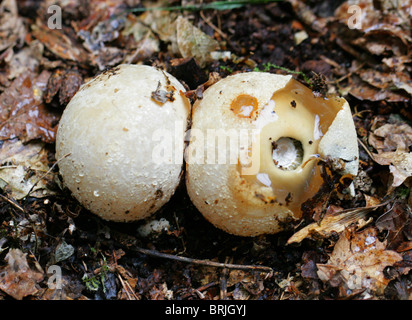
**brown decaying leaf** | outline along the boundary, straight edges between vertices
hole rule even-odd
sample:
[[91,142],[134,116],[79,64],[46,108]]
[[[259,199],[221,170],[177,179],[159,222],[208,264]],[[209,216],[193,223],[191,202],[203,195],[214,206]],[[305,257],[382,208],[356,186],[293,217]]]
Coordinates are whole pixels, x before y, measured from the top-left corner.
[[56,132],[56,124],[58,120],[58,115],[46,109],[42,102],[43,98],[43,91],[45,90],[50,74],[48,71],[44,71],[37,76],[31,72],[26,72],[15,79],[10,87],[0,95],[0,139],[5,140],[17,137],[24,142],[39,139],[47,143],[54,143]]
[[377,153],[372,154],[374,161],[381,165],[388,165],[393,178],[391,187],[398,187],[408,179],[412,174],[412,154],[409,150],[409,148],[412,144],[412,129],[407,123],[400,123],[392,124],[386,123],[369,134],[369,142],[377,151]]
[[0,52],[8,48],[11,48],[24,42],[24,38],[26,34],[26,31],[23,22],[23,20],[18,14],[17,0],[3,0],[0,5]]
[[83,82],[83,79],[80,73],[76,69],[68,70],[60,69],[56,69],[50,77],[48,81],[46,91],[45,89],[44,99],[46,103],[50,103],[53,99],[59,92],[59,102],[62,107],[68,104],[68,103],[78,90]]
[[29,47],[24,48],[17,53],[13,53],[10,59],[7,70],[7,76],[10,81],[14,79],[21,74],[27,71],[37,72],[43,55],[44,47],[39,41],[35,40],[30,43]]
[[31,269],[28,263],[26,256],[27,254],[22,252],[20,249],[10,249],[5,259],[9,263],[0,270],[0,289],[17,300],[21,300],[25,297],[36,294],[38,291],[36,284],[42,280],[45,275],[40,271]]
[[[344,2],[335,10],[335,18],[331,26],[337,34],[336,42],[345,50],[356,58],[354,64],[365,63],[369,68],[358,68],[350,72],[354,73],[349,77],[348,91],[355,97],[360,100],[396,102],[409,101],[412,90],[412,81],[407,71],[410,70],[410,53],[412,45],[410,11],[412,0],[390,1],[357,0]],[[354,11],[349,10],[350,6],[357,6],[357,13],[362,14],[355,19]],[[349,29],[350,22],[357,23],[358,29]]]
[[86,63],[88,59],[88,55],[86,51],[78,44],[72,39],[65,35],[62,30],[56,29],[50,29],[38,21],[38,24],[32,25],[32,35],[42,43],[52,52],[58,57],[65,60],[69,60],[74,61],[81,64]]
[[343,210],[331,213],[328,211],[321,221],[312,223],[293,234],[287,241],[288,244],[301,242],[304,238],[312,238],[316,239],[321,238],[326,238],[330,236],[334,233],[340,233],[353,224],[358,224],[358,228],[365,226],[365,225],[371,221],[365,221],[367,214],[383,206],[385,204],[378,204],[369,207]]
[[409,94],[412,94],[412,81],[405,73],[397,72],[399,73],[391,72],[383,72],[369,68],[367,69],[362,69],[357,72],[362,79],[363,80],[373,86],[379,89],[385,89],[391,90],[391,87],[404,90]]
[[317,264],[318,270],[318,275],[321,280],[327,282],[334,287],[339,287],[341,293],[348,294],[357,290],[364,290],[369,293],[374,293],[377,295],[382,295],[390,280],[386,278],[383,271],[387,266],[392,266],[398,262],[402,261],[402,257],[399,253],[390,250],[386,250],[386,243],[378,240],[376,228],[370,227],[360,232],[354,232],[348,229],[343,232],[335,246],[329,260],[324,264]]
[[350,78],[349,90],[348,90],[351,95],[360,100],[366,100],[375,102],[376,101],[380,101],[384,100],[388,102],[407,102],[410,98],[403,94],[393,91],[389,89],[380,89],[375,87],[364,81],[357,75],[352,75]]
[[386,123],[374,130],[369,133],[368,142],[378,153],[385,152],[400,150],[404,151],[409,150],[409,147],[412,146],[412,127],[405,123]]
[[411,249],[412,231],[412,218],[410,215],[410,210],[406,204],[402,202],[396,202],[388,212],[378,218],[376,222],[376,226],[379,231],[384,231],[388,234],[386,238],[388,245],[388,249],[394,250],[398,252],[403,252]]

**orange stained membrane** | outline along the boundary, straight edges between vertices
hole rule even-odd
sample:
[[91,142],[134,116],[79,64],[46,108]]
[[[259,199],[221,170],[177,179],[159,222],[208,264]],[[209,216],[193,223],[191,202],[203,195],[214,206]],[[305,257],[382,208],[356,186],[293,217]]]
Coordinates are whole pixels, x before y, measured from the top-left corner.
[[242,118],[251,118],[256,112],[258,108],[258,101],[255,97],[245,94],[240,94],[231,104],[230,109],[238,116]]

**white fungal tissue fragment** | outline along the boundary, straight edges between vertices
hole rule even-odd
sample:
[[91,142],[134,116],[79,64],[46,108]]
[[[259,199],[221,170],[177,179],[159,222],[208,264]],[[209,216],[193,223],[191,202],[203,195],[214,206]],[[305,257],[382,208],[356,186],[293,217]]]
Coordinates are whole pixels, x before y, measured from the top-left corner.
[[275,106],[275,102],[273,100],[269,100],[269,101],[262,109],[259,116],[258,117],[254,122],[256,129],[261,130],[268,124],[274,122],[278,120],[278,116],[274,110]]
[[277,145],[276,149],[273,150],[272,155],[273,160],[276,161],[277,166],[280,167],[287,167],[291,166],[298,156],[298,153],[296,148],[292,140],[288,138],[282,138],[277,141]]
[[269,187],[273,184],[272,183],[268,175],[269,174],[263,173],[258,173],[256,176],[258,181],[265,185],[265,186]]
[[314,133],[314,137],[315,141],[320,139],[323,135],[322,131],[321,130],[319,124],[320,126],[320,119],[319,115],[315,115]]
[[242,106],[240,111],[239,114],[245,117],[250,117],[252,112],[254,109],[254,107],[252,106]]

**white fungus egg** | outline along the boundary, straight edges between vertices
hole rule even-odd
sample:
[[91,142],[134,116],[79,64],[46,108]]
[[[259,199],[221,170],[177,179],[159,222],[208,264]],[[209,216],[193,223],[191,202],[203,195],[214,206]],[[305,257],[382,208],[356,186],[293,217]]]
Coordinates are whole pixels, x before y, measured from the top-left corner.
[[56,156],[63,182],[77,200],[86,208],[103,219],[122,222],[134,221],[145,218],[154,213],[168,201],[174,193],[181,179],[182,173],[184,145],[184,135],[190,115],[190,103],[184,94],[185,90],[183,86],[176,78],[164,71],[153,67],[141,65],[121,65],[99,75],[87,83],[83,85],[67,106],[60,120],[56,141]]
[[[192,201],[205,218],[217,227],[231,234],[242,236],[252,236],[280,232],[302,217],[301,205],[319,191],[323,181],[320,175],[316,159],[342,159],[345,164],[340,173],[355,176],[358,170],[358,149],[356,132],[349,105],[345,99],[336,97],[326,98],[316,95],[308,88],[291,77],[261,72],[251,72],[228,76],[207,89],[193,107],[190,143],[186,151],[186,181],[188,193]],[[352,184],[348,192],[354,190]]]

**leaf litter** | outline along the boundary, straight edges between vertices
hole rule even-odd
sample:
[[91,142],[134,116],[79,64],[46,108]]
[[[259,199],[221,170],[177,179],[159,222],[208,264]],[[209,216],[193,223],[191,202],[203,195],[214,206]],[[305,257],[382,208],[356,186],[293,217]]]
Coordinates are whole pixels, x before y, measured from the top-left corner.
[[[158,10],[153,7],[170,6],[164,2],[93,0],[82,2],[75,0],[58,2],[63,14],[61,29],[49,29],[47,9],[55,1],[47,0],[42,2],[3,0],[0,5],[0,211],[3,219],[0,229],[0,299],[117,299],[121,300],[170,299],[250,299],[412,299],[410,272],[412,258],[411,189],[412,162],[411,96],[411,1],[380,1],[364,0],[317,3],[313,1],[284,1],[227,7],[211,2],[210,9],[200,10],[195,1],[173,2],[174,10]],[[144,223],[114,224],[98,220],[79,205],[61,185],[58,174],[58,160],[54,156],[55,135],[61,112],[82,84],[98,73],[120,63],[140,63],[154,65],[168,70],[187,86],[187,96],[193,101],[200,99],[206,88],[229,74],[247,71],[263,71],[291,75],[304,83],[327,93],[342,94],[351,104],[360,143],[360,174],[355,179],[355,198],[349,198],[338,191],[344,177],[332,177],[326,193],[313,202],[306,220],[294,226],[294,231],[248,239],[233,237],[206,224],[190,202],[183,186],[157,215],[168,222],[168,228],[152,237],[139,236],[137,231]],[[364,11],[361,29],[349,29],[349,5],[357,5]],[[48,268],[51,264],[65,269],[61,291],[50,285]]]

